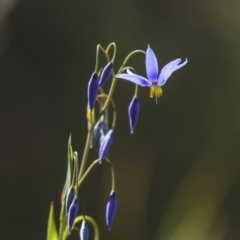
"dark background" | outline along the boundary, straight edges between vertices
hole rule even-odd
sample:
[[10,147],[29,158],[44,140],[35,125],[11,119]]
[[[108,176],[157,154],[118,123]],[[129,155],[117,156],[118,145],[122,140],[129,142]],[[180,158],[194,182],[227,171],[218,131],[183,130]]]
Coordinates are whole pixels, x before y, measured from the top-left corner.
[[[115,167],[119,205],[112,231],[108,232],[105,225],[105,207],[111,187],[109,168],[105,165],[95,168],[81,188],[87,199],[87,213],[95,218],[100,227],[101,239],[128,240],[240,240],[240,106],[240,19],[239,15],[240,3],[236,0],[181,0],[138,1],[116,0],[83,1],[79,0],[24,0],[17,2],[0,0],[1,41],[0,70],[0,187],[1,191],[0,232],[0,240],[41,240],[46,239],[46,229],[50,200],[55,202],[57,221],[60,202],[60,195],[65,178],[68,135],[72,132],[74,149],[82,155],[87,131],[86,124],[86,91],[88,81],[94,69],[96,44],[100,43],[105,47],[113,40],[117,45],[117,58],[115,66],[117,70],[127,54],[136,49],[146,50],[148,42],[157,55],[160,67],[178,57],[190,59],[187,66],[173,74],[163,89],[163,96],[157,105],[149,96],[149,89],[140,88],[141,113],[135,135],[130,135],[128,123],[127,108],[134,91],[134,85],[124,81],[119,81],[114,96],[118,111],[118,117],[114,144],[109,155]],[[135,56],[130,63],[137,68],[139,73],[145,75],[144,56],[140,54]],[[97,157],[97,148],[90,155],[91,161]],[[77,231],[70,239],[78,239]]]

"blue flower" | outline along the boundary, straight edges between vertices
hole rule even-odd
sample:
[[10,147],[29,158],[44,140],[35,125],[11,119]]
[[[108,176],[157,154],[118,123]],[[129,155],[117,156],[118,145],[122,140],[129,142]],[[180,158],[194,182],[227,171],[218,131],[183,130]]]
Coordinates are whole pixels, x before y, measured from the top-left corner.
[[113,190],[110,194],[106,209],[106,223],[109,231],[111,231],[113,220],[116,213],[117,208],[118,204],[117,197],[116,198],[116,194]]
[[187,59],[182,63],[180,65],[181,59],[179,58],[174,60],[170,62],[163,67],[159,74],[157,59],[153,51],[148,44],[148,48],[146,52],[146,57],[145,61],[146,69],[147,76],[148,78],[143,77],[139,75],[135,74],[128,70],[127,73],[120,74],[116,74],[116,78],[120,78],[126,80],[127,80],[141,86],[146,87],[150,87],[150,97],[152,98],[154,97],[159,98],[162,94],[162,88],[161,88],[166,82],[173,72],[181,68],[187,64]]
[[130,128],[132,135],[133,133],[137,123],[139,114],[140,106],[139,101],[137,96],[134,96],[130,104],[128,109],[130,124]]

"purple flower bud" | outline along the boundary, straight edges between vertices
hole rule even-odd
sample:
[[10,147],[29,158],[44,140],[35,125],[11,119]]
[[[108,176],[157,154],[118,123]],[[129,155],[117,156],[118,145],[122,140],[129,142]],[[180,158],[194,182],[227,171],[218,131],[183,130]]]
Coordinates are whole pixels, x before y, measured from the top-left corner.
[[101,87],[108,81],[110,77],[112,72],[113,66],[112,62],[111,62],[107,64],[104,68],[101,74],[99,82],[99,87]]
[[77,197],[75,197],[72,202],[69,208],[68,215],[68,231],[70,232],[73,226],[74,221],[77,215],[79,206],[79,202]]
[[111,146],[113,142],[113,130],[111,130],[113,129],[109,130],[105,136],[102,136],[102,138],[100,140],[99,157],[99,159],[103,160],[104,159],[108,158],[108,153],[109,149]]
[[116,196],[116,194],[113,190],[110,194],[110,196],[107,204],[106,211],[106,223],[109,231],[111,231],[113,220],[114,217],[117,209],[118,203]]
[[106,135],[108,130],[106,122],[103,115],[102,117],[101,115],[101,120],[100,118],[102,125],[101,123],[101,127],[100,131],[102,135]]
[[88,226],[85,220],[83,220],[82,223],[80,231],[80,240],[88,240],[89,238],[89,231]]
[[106,123],[104,119],[104,118],[103,114],[100,119],[95,125],[93,129],[92,136],[90,144],[90,148],[93,148],[94,145],[98,138],[99,138],[101,132],[101,135],[106,135],[107,131],[107,127]]
[[93,74],[90,80],[89,79],[88,88],[88,99],[89,109],[92,111],[94,107],[99,87],[99,82],[97,73],[93,73]]
[[137,123],[139,114],[140,106],[139,101],[137,96],[134,96],[130,104],[128,109],[130,124],[130,128],[132,135],[133,133]]
[[66,213],[68,213],[70,206],[73,200],[75,195],[75,191],[73,186],[71,186],[68,191],[66,198],[66,205],[65,203],[66,209]]
[[92,136],[90,144],[90,148],[93,148],[94,145],[98,138],[99,138],[100,134],[101,127],[102,123],[100,119],[95,125],[93,129]]

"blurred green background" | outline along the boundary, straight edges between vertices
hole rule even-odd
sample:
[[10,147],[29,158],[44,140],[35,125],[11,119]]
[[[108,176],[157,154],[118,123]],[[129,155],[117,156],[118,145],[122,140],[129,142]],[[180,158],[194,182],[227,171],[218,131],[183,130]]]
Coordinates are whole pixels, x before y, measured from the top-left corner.
[[[0,187],[1,191],[0,232],[0,240],[41,240],[46,239],[46,227],[50,201],[55,201],[57,221],[60,202],[60,195],[65,178],[68,135],[72,132],[74,149],[82,155],[86,134],[86,91],[88,81],[94,69],[96,44],[100,43],[105,47],[112,41],[116,43],[118,51],[115,66],[117,70],[129,51],[137,49],[146,50],[148,42],[157,55],[160,67],[178,57],[190,59],[187,66],[173,74],[163,89],[163,95],[157,106],[154,100],[149,98],[149,89],[140,88],[141,113],[135,135],[130,135],[128,121],[127,108],[134,91],[134,85],[124,81],[119,81],[114,97],[118,111],[118,118],[114,144],[109,155],[115,167],[119,206],[113,226],[112,232],[108,233],[105,223],[105,208],[111,186],[109,168],[105,165],[99,166],[91,173],[81,189],[87,199],[87,212],[96,219],[99,224],[102,240],[239,240],[240,236],[240,39],[240,2],[236,0],[181,0],[138,1],[128,0],[101,0],[97,1],[69,0],[24,0],[16,2],[8,0],[0,0],[1,47],[0,64]],[[145,75],[144,56],[140,54],[132,59],[130,63],[135,66],[139,73]],[[97,148],[89,155],[92,160],[97,157]],[[77,231],[70,239],[78,239]]]

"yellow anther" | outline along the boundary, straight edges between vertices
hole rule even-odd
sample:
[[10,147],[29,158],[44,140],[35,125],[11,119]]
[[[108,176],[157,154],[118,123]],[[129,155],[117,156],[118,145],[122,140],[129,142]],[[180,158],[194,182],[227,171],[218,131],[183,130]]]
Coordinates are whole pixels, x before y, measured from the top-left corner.
[[155,86],[153,84],[150,88],[150,98],[153,98],[155,94]]
[[160,98],[158,97],[162,96],[162,94],[163,92],[161,87],[160,86],[152,85],[150,88],[150,98],[154,98],[155,97]]
[[158,99],[160,96],[162,96],[163,92],[161,87],[160,86],[156,86],[155,90],[155,94]]

